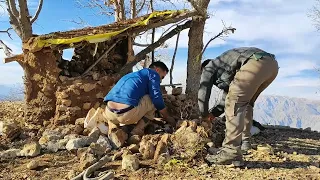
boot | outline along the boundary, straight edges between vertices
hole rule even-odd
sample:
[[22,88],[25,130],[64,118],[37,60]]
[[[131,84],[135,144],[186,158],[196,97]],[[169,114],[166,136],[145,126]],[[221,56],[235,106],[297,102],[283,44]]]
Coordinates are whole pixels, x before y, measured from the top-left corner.
[[238,153],[231,153],[226,151],[222,149],[215,155],[207,155],[205,159],[206,162],[210,165],[214,164],[219,165],[232,165],[235,167],[240,167],[244,165],[244,162],[242,158],[242,154]]
[[252,149],[251,143],[248,141],[243,141],[241,147],[241,151],[246,152],[251,149]]

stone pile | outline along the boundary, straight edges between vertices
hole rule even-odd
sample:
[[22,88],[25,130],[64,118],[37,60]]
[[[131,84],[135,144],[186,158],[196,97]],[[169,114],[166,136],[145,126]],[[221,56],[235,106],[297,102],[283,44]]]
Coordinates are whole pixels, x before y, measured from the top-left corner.
[[199,117],[198,111],[198,107],[197,102],[195,102],[187,97],[186,94],[182,94],[182,88],[180,87],[176,88],[172,88],[172,94],[165,94],[163,95],[164,101],[169,112],[173,115],[175,119],[194,119]]

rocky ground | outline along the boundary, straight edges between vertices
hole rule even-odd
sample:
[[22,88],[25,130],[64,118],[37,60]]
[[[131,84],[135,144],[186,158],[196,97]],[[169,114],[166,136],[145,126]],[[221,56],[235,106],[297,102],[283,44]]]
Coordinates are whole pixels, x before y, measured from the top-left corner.
[[[113,143],[104,136],[94,131],[90,133],[80,128],[82,120],[78,120],[76,125],[49,130],[43,129],[39,134],[32,131],[24,131],[9,123],[10,131],[6,130],[13,138],[9,138],[3,134],[0,138],[0,179],[68,179],[75,176],[106,154],[115,160],[108,163],[93,174],[96,176],[106,170],[114,170],[115,179],[320,179],[320,133],[307,130],[284,128],[269,128],[254,137],[254,149],[244,156],[246,163],[245,168],[232,168],[224,166],[209,166],[202,160],[206,153],[211,151],[215,145],[215,141],[209,143],[205,137],[205,124],[182,122],[173,134],[163,133],[143,136],[142,140],[131,135],[126,148],[115,148],[122,142]],[[18,120],[18,125],[21,118],[21,113],[18,109],[21,104],[13,103],[0,103],[0,121],[9,121]],[[202,143],[206,146],[193,146]]]

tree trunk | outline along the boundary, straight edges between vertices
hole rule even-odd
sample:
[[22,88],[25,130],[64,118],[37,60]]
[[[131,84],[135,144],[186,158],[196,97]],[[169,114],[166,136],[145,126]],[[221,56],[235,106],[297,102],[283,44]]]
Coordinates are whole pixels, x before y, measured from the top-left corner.
[[[188,36],[189,36],[188,49],[187,73],[186,88],[186,94],[191,98],[196,101],[197,99],[197,94],[198,92],[201,73],[201,61],[202,57],[201,54],[203,47],[203,35],[205,23],[206,20],[205,17],[193,17],[192,22],[191,28],[190,28]],[[206,11],[210,0],[202,0],[204,1],[199,1],[198,8],[200,7],[205,13]]]
[[26,105],[25,114],[25,121],[27,124],[38,125],[42,125],[44,120],[49,120],[54,117],[56,106],[56,98],[55,94],[59,82],[58,79],[59,70],[56,64],[56,60],[60,54],[50,49],[39,51],[34,53],[30,52],[25,52],[24,58],[24,62],[20,62],[20,65],[23,67],[25,75],[24,77],[25,87],[25,101]]

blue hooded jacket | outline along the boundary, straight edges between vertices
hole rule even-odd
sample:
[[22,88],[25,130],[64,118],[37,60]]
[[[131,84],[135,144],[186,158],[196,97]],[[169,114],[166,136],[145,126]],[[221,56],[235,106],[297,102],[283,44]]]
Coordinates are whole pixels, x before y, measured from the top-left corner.
[[104,102],[112,101],[136,107],[139,103],[142,97],[146,95],[149,95],[154,105],[157,110],[161,110],[165,108],[165,106],[160,88],[160,78],[159,74],[155,71],[146,67],[145,69],[130,73],[122,77],[117,83],[109,92],[104,98]]

